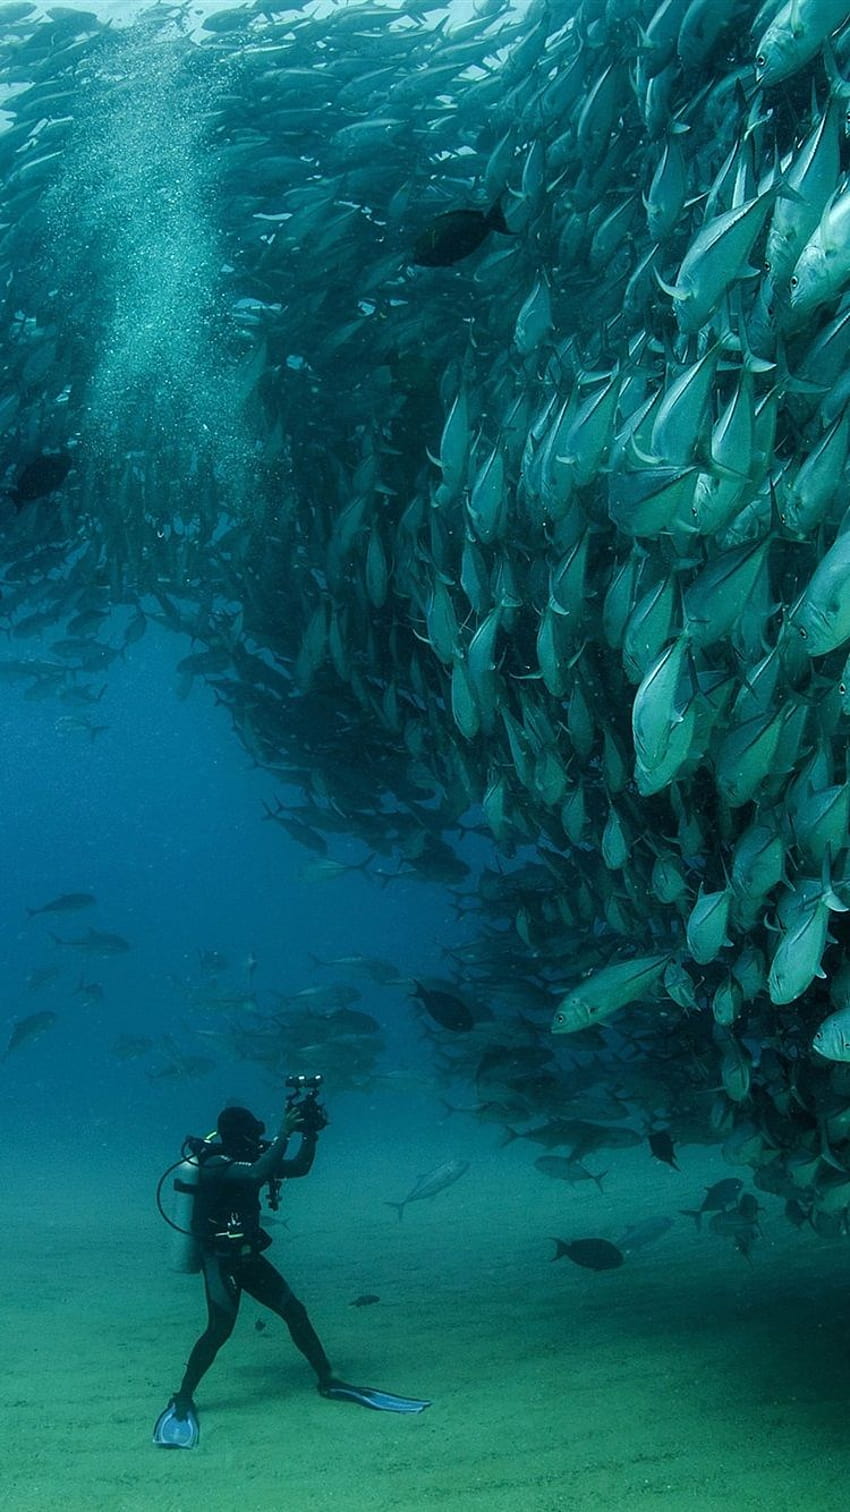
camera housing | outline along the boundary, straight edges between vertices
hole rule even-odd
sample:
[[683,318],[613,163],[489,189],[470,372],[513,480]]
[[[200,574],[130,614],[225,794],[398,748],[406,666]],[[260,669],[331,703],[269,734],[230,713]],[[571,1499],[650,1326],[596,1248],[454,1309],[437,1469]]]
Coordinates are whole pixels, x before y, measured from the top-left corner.
[[329,1121],[325,1109],[318,1101],[318,1094],[323,1082],[321,1072],[310,1076],[303,1074],[293,1074],[285,1078],[285,1086],[290,1089],[287,1104],[288,1108],[297,1107],[301,1115],[300,1132],[314,1134],[326,1127]]

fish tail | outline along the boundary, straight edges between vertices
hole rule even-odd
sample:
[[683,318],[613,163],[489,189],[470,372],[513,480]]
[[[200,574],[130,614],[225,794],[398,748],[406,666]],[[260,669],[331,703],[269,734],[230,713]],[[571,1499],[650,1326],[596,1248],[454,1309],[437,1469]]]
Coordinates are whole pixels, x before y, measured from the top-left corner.
[[384,1204],[396,1209],[398,1214],[399,1222],[402,1219],[405,1202],[398,1203],[389,1201]]
[[598,1174],[590,1173],[600,1192],[603,1193],[603,1179],[607,1176],[608,1172],[606,1169],[606,1171]]
[[563,1241],[551,1235],[551,1240],[556,1246],[555,1254],[551,1257],[552,1261],[556,1261],[568,1252],[569,1246]]
[[702,1214],[701,1210],[679,1210],[682,1215],[694,1218],[697,1230],[701,1230],[701,1222]]

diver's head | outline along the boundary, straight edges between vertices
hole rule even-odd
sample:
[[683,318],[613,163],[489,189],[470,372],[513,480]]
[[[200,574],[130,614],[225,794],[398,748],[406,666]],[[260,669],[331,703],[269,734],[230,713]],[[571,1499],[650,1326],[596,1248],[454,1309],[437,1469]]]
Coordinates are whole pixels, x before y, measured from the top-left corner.
[[246,1108],[239,1106],[228,1106],[221,1111],[217,1120],[217,1132],[224,1154],[235,1160],[252,1162],[257,1159],[262,1150],[262,1136],[265,1131],[265,1124],[259,1120]]

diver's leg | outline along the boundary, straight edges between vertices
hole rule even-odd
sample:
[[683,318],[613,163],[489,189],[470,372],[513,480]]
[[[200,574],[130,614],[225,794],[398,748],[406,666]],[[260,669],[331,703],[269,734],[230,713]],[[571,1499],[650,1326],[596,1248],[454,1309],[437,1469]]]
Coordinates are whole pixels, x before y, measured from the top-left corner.
[[203,1269],[208,1315],[207,1327],[192,1349],[180,1387],[174,1399],[178,1415],[185,1409],[191,1407],[195,1389],[203,1376],[212,1364],[218,1351],[230,1336],[237,1318],[241,1290],[238,1281],[215,1256],[204,1256]]
[[241,1275],[243,1289],[256,1300],[280,1317],[286,1324],[293,1342],[315,1371],[320,1387],[333,1379],[332,1367],[302,1302],[296,1298],[285,1279],[264,1256],[257,1256],[244,1265]]

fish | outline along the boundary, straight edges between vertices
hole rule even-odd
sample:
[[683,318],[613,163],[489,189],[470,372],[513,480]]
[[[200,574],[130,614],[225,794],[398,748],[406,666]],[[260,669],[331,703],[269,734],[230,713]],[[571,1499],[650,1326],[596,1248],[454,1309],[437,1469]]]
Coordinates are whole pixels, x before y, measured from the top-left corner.
[[50,1010],[42,1010],[14,1022],[6,1048],[1,1059],[4,1061],[24,1046],[34,1042],[57,1022],[58,1015]]
[[362,1294],[351,1301],[350,1306],[360,1308],[376,1304],[380,1302],[380,1297],[374,1294]]
[[742,1192],[744,1184],[740,1178],[730,1177],[721,1180],[706,1189],[706,1193],[700,1208],[695,1210],[681,1210],[683,1215],[693,1217],[698,1231],[701,1227],[701,1221],[704,1213],[722,1213],[733,1207]]
[[58,944],[76,949],[85,953],[101,957],[109,957],[123,954],[131,949],[130,943],[120,935],[90,929],[85,935],[67,940],[51,934],[51,938]]
[[660,978],[671,957],[657,954],[615,963],[603,969],[571,990],[556,1009],[552,1026],[553,1033],[571,1033],[603,1019],[651,991]]
[[368,869],[374,857],[369,855],[360,863],[344,863],[327,856],[320,855],[314,860],[305,864],[300,868],[299,875],[302,880],[308,882],[324,882],[337,879],[347,874],[358,872],[368,873]]
[[412,996],[420,1003],[430,1018],[442,1027],[456,1033],[466,1033],[474,1027],[475,1019],[466,1002],[454,993],[438,988],[427,987],[414,979]]
[[573,1185],[585,1180],[592,1180],[597,1186],[599,1190],[603,1191],[602,1182],[607,1172],[593,1173],[586,1169],[580,1160],[571,1157],[551,1156],[540,1156],[534,1162],[535,1168],[552,1178],[565,1181]]
[[474,253],[493,231],[510,236],[510,230],[498,201],[486,212],[476,209],[462,208],[440,213],[419,233],[413,245],[410,259],[415,265],[431,267],[444,267],[453,265]]
[[311,959],[315,965],[331,968],[346,967],[352,970],[361,972],[380,985],[401,985],[407,980],[402,972],[391,963],[381,958],[354,954],[337,957],[333,959],[322,959],[310,954]]
[[666,1215],[653,1218],[649,1218],[628,1227],[619,1235],[616,1241],[617,1247],[626,1255],[655,1243],[673,1228],[674,1220]]
[[569,1242],[558,1238],[552,1238],[557,1250],[551,1259],[557,1260],[565,1256],[581,1267],[601,1271],[620,1267],[625,1262],[625,1254],[619,1247],[607,1240],[596,1238],[585,1238]]
[[26,909],[27,914],[31,917],[44,913],[61,913],[78,911],[96,904],[96,898],[94,894],[80,892],[61,895],[40,906]]
[[44,452],[24,465],[19,474],[11,491],[11,496],[17,508],[22,508],[24,504],[36,501],[57,492],[65,481],[73,464],[73,460],[70,454]]
[[25,984],[28,991],[33,992],[38,991],[56,981],[60,974],[60,969],[56,966],[42,966],[31,970],[26,974]]
[[712,1233],[731,1238],[737,1250],[749,1261],[753,1246],[761,1231],[758,1219],[761,1208],[756,1198],[751,1194],[744,1193],[734,1207],[713,1213],[709,1221],[709,1228]]
[[[347,983],[314,984],[293,994],[281,995],[281,1002],[297,1007],[308,1007],[314,1010],[334,1009],[340,1012],[361,998],[362,994],[358,989]],[[370,1030],[378,1028],[377,1022],[369,1016],[353,1014],[346,1021],[350,1025],[357,1024]]]
[[675,1149],[669,1129],[658,1129],[649,1132],[647,1137],[651,1152],[655,1159],[667,1164],[674,1170],[679,1170]]
[[431,1171],[420,1176],[406,1197],[400,1202],[388,1202],[384,1204],[393,1207],[397,1212],[401,1221],[404,1209],[408,1203],[431,1198],[455,1183],[470,1169],[470,1163],[464,1160],[452,1159],[438,1166]]
[[839,1063],[850,1063],[850,1006],[842,1008],[831,1014],[820,1024],[812,1040],[812,1048],[826,1060]]

